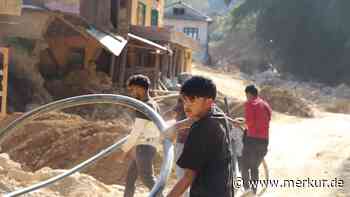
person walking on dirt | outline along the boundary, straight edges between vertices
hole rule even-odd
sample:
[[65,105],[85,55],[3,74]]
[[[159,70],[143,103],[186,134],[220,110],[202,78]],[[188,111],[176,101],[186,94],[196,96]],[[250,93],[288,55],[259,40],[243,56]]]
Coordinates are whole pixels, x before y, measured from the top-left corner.
[[[154,170],[153,161],[155,157],[159,143],[159,133],[156,127],[152,121],[143,114],[137,111],[136,118],[134,124],[133,130],[131,131],[130,136],[125,144],[123,144],[122,149],[125,155],[130,155],[131,152],[133,152],[132,160],[129,166],[127,174],[126,183],[124,194],[124,197],[133,197],[135,190],[135,183],[139,175],[144,185],[150,190],[152,189],[154,185],[156,180],[154,174]],[[143,75],[134,75],[129,78],[127,82],[127,86],[129,95],[139,100],[144,102],[150,106],[158,112],[159,112],[159,108],[155,101],[150,98],[149,93],[150,82],[149,78]]]
[[231,147],[228,138],[228,129],[226,128],[225,115],[214,103],[217,94],[216,87],[212,80],[199,76],[195,76],[186,81],[182,87],[180,92],[183,97],[183,103],[186,116],[191,119],[196,120],[191,127],[181,155],[177,161],[177,165],[185,170],[184,175],[177,183],[167,196],[170,197],[180,197],[190,186],[190,197],[211,197],[215,196],[222,197],[232,197],[232,185],[233,181],[231,161]]
[[[245,119],[247,128],[244,139],[244,144],[240,167],[242,175],[244,189],[248,191],[251,189],[255,195],[258,189],[254,186],[255,184],[249,184],[251,180],[256,181],[259,179],[259,172],[258,168],[267,153],[267,149],[269,141],[269,125],[270,123],[272,110],[268,103],[262,99],[258,95],[258,89],[253,85],[248,85],[245,90],[247,100],[245,104]],[[253,185],[252,188],[249,187]]]

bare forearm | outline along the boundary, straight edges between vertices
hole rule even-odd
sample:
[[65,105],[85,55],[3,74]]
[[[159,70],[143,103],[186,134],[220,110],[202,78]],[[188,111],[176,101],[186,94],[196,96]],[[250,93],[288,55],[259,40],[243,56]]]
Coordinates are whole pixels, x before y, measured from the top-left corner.
[[179,121],[176,123],[176,128],[180,130],[186,129],[191,127],[192,125],[196,120],[194,119],[186,118],[186,119]]
[[193,181],[185,177],[183,177],[174,187],[171,191],[167,196],[168,197],[178,197],[182,195],[190,186],[192,182]]

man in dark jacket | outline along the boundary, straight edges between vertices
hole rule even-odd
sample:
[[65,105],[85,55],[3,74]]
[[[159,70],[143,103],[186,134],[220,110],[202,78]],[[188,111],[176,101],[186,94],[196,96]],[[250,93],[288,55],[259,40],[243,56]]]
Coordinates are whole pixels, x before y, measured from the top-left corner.
[[190,197],[232,197],[232,189],[231,152],[228,136],[228,131],[225,124],[223,112],[217,108],[214,103],[216,96],[216,86],[211,80],[200,76],[195,76],[185,82],[181,89],[181,94],[183,98],[184,109],[187,117],[196,120],[191,127],[181,155],[176,164],[185,170],[184,176],[181,178],[168,195],[168,197],[180,197],[190,186]]

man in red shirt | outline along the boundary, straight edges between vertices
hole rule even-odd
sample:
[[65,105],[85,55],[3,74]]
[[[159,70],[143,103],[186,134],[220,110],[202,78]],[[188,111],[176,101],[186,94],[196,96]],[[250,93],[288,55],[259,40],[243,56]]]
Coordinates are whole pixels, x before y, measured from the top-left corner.
[[258,89],[253,85],[248,85],[245,90],[247,101],[245,104],[245,116],[247,129],[245,134],[244,141],[244,146],[241,161],[241,170],[244,188],[247,190],[251,189],[256,194],[258,188],[254,187],[250,188],[249,180],[253,180],[254,181],[259,179],[259,173],[258,168],[267,153],[267,149],[269,140],[269,122],[270,124],[272,110],[268,103],[262,99],[258,95]]

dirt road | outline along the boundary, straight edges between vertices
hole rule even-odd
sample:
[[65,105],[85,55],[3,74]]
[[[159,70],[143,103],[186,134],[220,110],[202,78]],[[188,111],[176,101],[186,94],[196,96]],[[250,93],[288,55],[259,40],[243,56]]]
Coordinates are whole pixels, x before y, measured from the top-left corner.
[[[269,152],[266,158],[269,168],[270,176],[270,180],[280,181],[276,185],[282,185],[284,180],[292,180],[296,182],[300,180],[298,185],[303,187],[297,187],[283,188],[270,186],[267,191],[263,196],[270,197],[284,197],[288,196],[309,197],[319,197],[350,196],[350,115],[325,113],[326,112],[318,112],[315,118],[310,119],[300,118],[274,112],[271,128],[270,139]],[[211,77],[216,83],[220,91],[230,96],[244,100],[244,86],[247,82],[239,78],[239,75],[230,75],[209,70],[208,68],[194,67],[194,73]],[[84,185],[79,185],[81,178],[78,177],[76,183],[71,183],[75,187],[70,191],[65,191],[63,187],[56,187],[53,191],[61,193],[57,196],[83,196],[78,190],[90,191],[89,187],[85,186],[91,184],[96,185],[96,192],[98,192],[100,186],[104,192],[103,194],[115,193],[120,196],[123,190],[123,186],[100,185],[96,180],[89,181]],[[82,146],[85,142],[87,148],[83,147],[83,151],[90,150],[97,150],[101,148],[96,147],[96,138],[91,135],[87,135],[80,128],[78,132],[67,129],[63,129],[68,134],[75,134],[77,141],[82,135],[85,140],[72,144]],[[114,135],[118,129],[108,128],[113,126],[104,125],[97,128],[95,133],[103,131],[98,144],[102,144],[103,140],[107,140],[108,136]],[[111,174],[111,182],[117,181],[117,176],[109,172],[115,172],[116,166],[109,161],[105,161],[110,165],[110,168],[100,167],[108,171],[101,171],[101,175]],[[328,179],[327,184],[337,184],[337,186],[343,184],[343,187],[323,188],[319,187],[312,181],[321,179]],[[142,197],[147,197],[148,190],[138,185],[137,191],[135,196]],[[10,170],[3,170],[0,165],[0,176],[4,175],[2,179],[7,184],[5,177],[18,177],[7,173]],[[77,129],[79,125],[86,127],[86,123],[79,119],[76,124]],[[172,178],[166,189],[168,191],[176,181]],[[18,179],[18,184],[12,184],[17,186],[24,183],[22,179]],[[96,179],[105,180],[99,176],[95,176]],[[33,183],[40,181],[34,177]],[[69,128],[74,127],[70,121]],[[64,121],[64,128],[66,127],[65,119],[61,119]],[[2,182],[0,182],[0,193],[2,186]],[[55,121],[55,128],[59,125]],[[20,171],[16,167],[13,171]],[[53,117],[57,122],[57,116]],[[71,136],[66,139],[73,139]],[[71,116],[68,120],[72,121]],[[63,143],[62,148],[66,147]],[[104,189],[109,187],[108,191]],[[24,143],[28,145],[32,143]],[[10,188],[11,191],[15,188]],[[68,140],[61,140],[65,142]]]
[[339,182],[344,181],[344,187],[321,187],[314,182],[310,181],[301,187],[282,188],[270,188],[265,196],[313,196],[317,197],[326,196],[350,196],[350,192],[345,189],[349,188],[350,174],[349,162],[350,160],[350,115],[324,113],[313,119],[298,119],[292,118],[289,122],[285,120],[281,122],[276,121],[272,123],[271,134],[271,142],[269,148],[269,153],[266,158],[268,162],[270,173],[270,178],[281,181],[291,179],[295,181],[300,180],[317,180],[328,179],[327,184],[332,183],[328,181]]
[[[293,196],[303,197],[344,196],[350,196],[350,115],[325,113],[323,112],[318,113],[315,118],[309,119],[305,119],[281,114],[274,112],[271,128],[270,139],[269,152],[266,158],[269,168],[271,180],[279,180],[279,185],[285,180],[291,179],[295,181],[299,180],[304,181],[304,187],[278,188],[270,186],[264,196],[270,197]],[[245,82],[236,77],[196,67],[193,73],[211,77],[216,82],[218,89],[230,96],[236,97],[244,99],[243,92]],[[334,183],[340,184],[344,181],[344,187],[323,188],[319,187],[311,180],[319,180],[327,179],[329,184]]]

